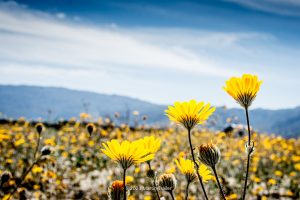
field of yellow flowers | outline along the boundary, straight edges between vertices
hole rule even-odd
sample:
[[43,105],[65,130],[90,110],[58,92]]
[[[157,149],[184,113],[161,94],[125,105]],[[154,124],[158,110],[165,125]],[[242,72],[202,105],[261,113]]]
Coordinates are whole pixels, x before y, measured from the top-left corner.
[[145,126],[136,126],[132,128],[126,125],[117,126],[109,119],[104,120],[105,124],[100,120],[96,123],[87,123],[83,120],[89,115],[83,113],[80,120],[73,119],[63,124],[53,124],[46,130],[42,123],[33,124],[21,118],[17,121],[2,123],[0,130],[1,175],[0,184],[2,198],[6,200],[11,198],[28,199],[105,199],[116,200],[139,199],[195,199],[201,197],[206,200],[213,199],[221,199],[225,200],[236,199],[300,199],[300,139],[288,139],[256,133],[251,130],[248,110],[255,98],[262,82],[256,75],[245,74],[241,77],[231,77],[223,88],[245,111],[245,116],[247,123],[247,137],[232,131],[228,132],[209,131],[204,124],[216,109],[208,103],[200,102],[193,100],[182,102],[176,102],[165,110],[166,117],[179,126],[166,129],[145,128]]
[[[102,143],[114,139],[126,139],[131,141],[148,136],[154,136],[161,139],[161,144],[151,164],[158,176],[164,173],[170,173],[174,174],[178,184],[174,190],[175,199],[185,199],[186,179],[177,166],[175,160],[184,157],[191,158],[185,130],[176,126],[165,130],[136,128],[131,130],[128,126],[114,127],[112,123],[106,125],[95,123],[91,136],[84,123],[79,121],[71,120],[57,129],[43,126],[39,150],[36,154],[37,158],[46,145],[52,152],[35,165],[22,182],[13,198],[30,199],[108,199],[107,193],[109,187],[116,180],[122,180],[122,171],[118,164],[109,159],[101,150],[103,148]],[[252,158],[252,164],[250,168],[250,174],[249,195],[247,199],[299,199],[300,189],[300,139],[285,139],[280,137],[254,133],[252,139],[256,141],[255,146],[255,153]],[[1,198],[7,198],[21,180],[24,173],[34,161],[35,150],[37,145],[38,133],[35,126],[24,119],[21,119],[14,123],[1,124],[0,129],[0,173],[11,172],[9,180],[1,184]],[[229,134],[221,132],[211,132],[202,125],[201,129],[195,129],[192,136],[194,147],[211,141],[219,147],[221,153],[221,157],[217,167],[220,181],[228,199],[240,199],[243,185],[246,158],[245,155],[245,143],[248,138],[238,136],[233,132]],[[152,188],[152,179],[147,177],[148,166],[146,162],[129,167],[126,178],[126,184],[130,190],[128,199],[156,199],[156,195]],[[219,199],[218,190],[215,179],[212,175],[204,184],[210,199]],[[198,199],[200,189],[196,181],[190,184],[189,199]],[[158,191],[161,197],[169,198],[168,194],[162,191]]]

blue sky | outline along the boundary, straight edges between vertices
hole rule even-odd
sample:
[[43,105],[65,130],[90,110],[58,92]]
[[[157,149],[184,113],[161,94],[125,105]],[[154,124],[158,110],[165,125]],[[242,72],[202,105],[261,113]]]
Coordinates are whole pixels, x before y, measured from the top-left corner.
[[261,90],[253,106],[273,109],[300,106],[299,80],[300,68],[300,0],[233,0],[215,1],[211,0],[191,1],[144,1],[110,1],[88,0],[83,1],[69,0],[62,1],[56,0],[26,1],[0,1],[0,84],[20,84],[64,87],[110,94],[126,95],[155,103],[168,104],[178,100],[198,99],[215,105],[239,106],[222,90],[225,80],[232,76],[238,76],[244,73],[254,73],[264,80]]

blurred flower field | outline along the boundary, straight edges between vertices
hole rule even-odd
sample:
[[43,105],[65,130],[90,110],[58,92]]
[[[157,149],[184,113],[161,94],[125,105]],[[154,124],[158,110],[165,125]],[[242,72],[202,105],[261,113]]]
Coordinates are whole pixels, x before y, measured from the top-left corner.
[[[34,124],[23,119],[17,121],[0,125],[0,174],[10,172],[11,174],[8,181],[1,181],[1,190],[0,195],[2,199],[8,199],[10,193],[15,189],[16,185],[20,184],[17,192],[13,194],[13,199],[108,199],[107,192],[110,185],[116,180],[122,180],[122,170],[119,165],[108,158],[101,150],[104,142],[114,139],[121,141],[125,139],[131,141],[152,135],[161,139],[161,145],[154,158],[151,162],[152,167],[158,174],[167,173],[173,173],[178,181],[174,192],[175,199],[184,199],[186,183],[186,179],[177,166],[175,160],[183,157],[191,159],[186,130],[176,126],[165,129],[146,128],[142,126],[131,128],[125,125],[115,127],[111,121],[94,123],[95,129],[90,136],[84,121],[72,119],[62,126],[56,127],[44,127],[41,135],[41,139],[38,156],[44,146],[50,147],[51,153],[33,167],[21,184],[22,175],[34,161],[34,157],[38,135]],[[247,199],[300,199],[300,139],[285,139],[278,136],[253,133],[252,135],[255,142],[255,152],[252,157]],[[218,131],[210,131],[203,124],[193,131],[192,138],[194,146],[212,142],[219,147],[221,154],[220,161],[217,166],[218,174],[227,199],[240,199],[242,194],[246,159],[245,146],[247,136],[241,136],[234,131],[226,134]],[[148,168],[147,162],[132,166],[128,169],[126,180],[127,187],[130,188],[128,199],[157,199],[155,191],[151,190],[152,180],[146,176]],[[204,184],[210,199],[220,199],[218,189],[214,176]],[[194,181],[190,184],[189,199],[199,199],[200,189],[198,182]],[[167,193],[163,191],[159,191],[161,198],[170,199]]]

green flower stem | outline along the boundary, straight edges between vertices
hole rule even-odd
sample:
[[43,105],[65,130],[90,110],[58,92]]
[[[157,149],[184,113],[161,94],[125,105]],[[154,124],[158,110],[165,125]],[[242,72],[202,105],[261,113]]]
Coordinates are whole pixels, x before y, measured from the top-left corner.
[[216,166],[212,167],[212,169],[216,178],[219,189],[223,199],[226,200],[226,198],[223,190],[219,180],[217,172],[215,167]]
[[175,200],[173,193],[172,189],[171,191],[170,189],[169,193],[171,197],[172,200]]
[[190,181],[187,182],[187,183],[185,196],[185,200],[188,200],[189,190]]
[[124,168],[123,171],[123,178],[124,192],[123,199],[126,200],[127,199],[126,188],[126,170],[128,169]]
[[[158,200],[160,200],[160,196],[157,189],[156,181],[155,177],[156,176],[152,177],[153,181],[153,183],[157,197],[158,197]],[[151,162],[150,160],[149,162],[147,162],[149,169],[150,170],[152,170],[151,165],[150,161]]]
[[198,171],[199,167],[199,166],[196,161],[194,155],[193,148],[191,140],[191,129],[188,129],[188,135],[190,148],[193,161],[195,165],[196,169],[196,173],[198,178],[203,192],[206,200],[208,200],[208,199],[204,186],[202,179]]
[[248,107],[245,108],[247,122],[248,134],[248,144],[250,147],[251,143],[251,138],[250,123],[249,118]]
[[40,134],[39,132],[38,135],[37,146],[34,153],[34,159],[36,159],[36,156],[39,148],[41,135]]
[[[247,187],[247,182],[249,174],[250,163],[251,159],[250,160],[251,155],[251,151],[247,151],[247,162],[246,173],[243,192],[243,198],[241,199],[245,200]],[[248,146],[252,145],[251,144],[251,138],[250,123],[249,118],[248,107],[245,107],[246,118],[247,120],[248,136]]]

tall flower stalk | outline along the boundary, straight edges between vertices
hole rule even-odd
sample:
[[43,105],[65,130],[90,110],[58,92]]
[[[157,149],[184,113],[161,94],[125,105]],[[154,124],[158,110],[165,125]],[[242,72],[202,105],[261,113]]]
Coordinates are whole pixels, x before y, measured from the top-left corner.
[[262,81],[257,79],[259,78],[258,77],[254,75],[249,74],[245,74],[241,77],[233,77],[226,81],[226,86],[222,88],[231,96],[244,108],[246,116],[247,124],[248,136],[248,140],[246,144],[247,162],[245,178],[245,182],[244,183],[242,199],[244,200],[246,196],[247,184],[251,159],[251,154],[253,153],[254,149],[254,143],[251,139],[251,133],[249,117],[249,108],[256,97],[257,94],[259,90],[262,83]]
[[150,152],[149,151],[149,150],[144,148],[144,144],[142,140],[139,140],[131,142],[127,141],[127,140],[120,143],[116,140],[114,139],[103,144],[104,148],[100,150],[114,161],[120,164],[123,170],[123,178],[124,194],[123,199],[125,200],[127,199],[126,188],[126,175],[127,169],[133,165],[133,164],[137,164],[151,160],[154,158],[154,154]]
[[196,173],[202,189],[204,195],[206,200],[208,200],[208,197],[206,192],[205,189],[202,179],[198,171],[199,170],[199,166],[195,159],[194,153],[193,150],[194,149],[192,145],[191,136],[191,131],[192,130],[188,129],[188,136],[190,149],[193,161],[196,169]]
[[159,199],[157,200],[160,200],[160,196],[158,190],[157,191],[156,176],[156,172],[152,169],[151,165],[151,161],[147,161],[147,162],[149,169],[147,171],[147,177],[151,178],[153,182],[153,184],[157,198]]
[[[153,136],[147,136],[140,140],[144,144],[144,148],[150,153],[155,154],[159,149],[161,144],[161,140],[160,139]],[[158,190],[157,191],[156,178],[156,174],[154,170],[152,169],[151,164],[151,160],[148,160],[147,163],[149,168],[147,172],[147,176],[153,180],[153,184],[158,200],[160,200],[160,196]]]
[[169,105],[168,110],[165,111],[170,120],[176,122],[176,123],[185,127],[188,132],[188,137],[191,154],[196,170],[196,173],[198,178],[204,195],[206,200],[208,200],[208,199],[202,179],[198,171],[199,170],[199,166],[195,159],[191,137],[191,132],[193,128],[199,124],[200,124],[204,123],[215,110],[215,107],[211,107],[210,104],[206,104],[203,102],[197,102],[196,100],[192,100],[188,102],[176,102],[175,101],[174,106],[170,106]]

